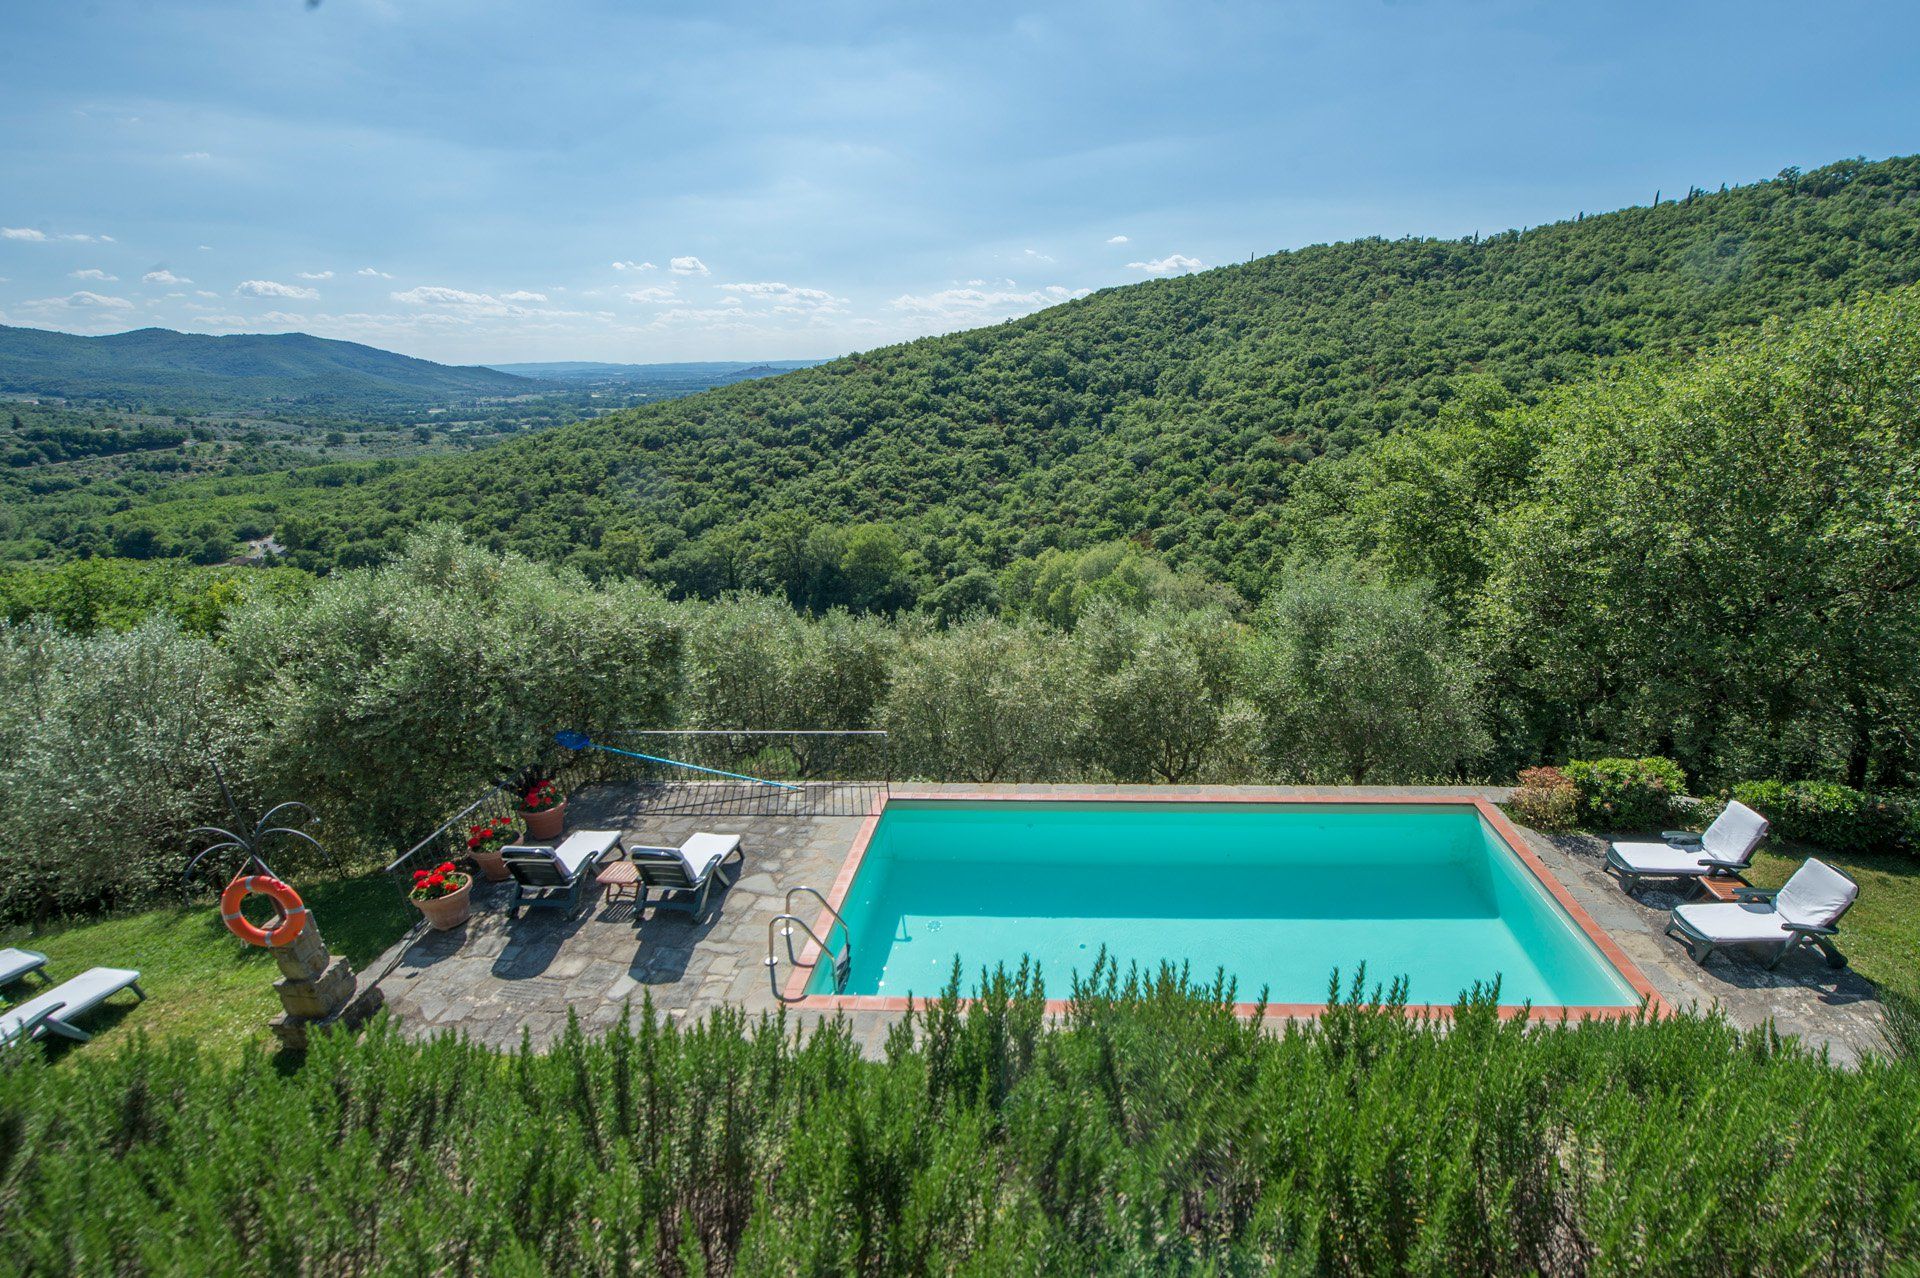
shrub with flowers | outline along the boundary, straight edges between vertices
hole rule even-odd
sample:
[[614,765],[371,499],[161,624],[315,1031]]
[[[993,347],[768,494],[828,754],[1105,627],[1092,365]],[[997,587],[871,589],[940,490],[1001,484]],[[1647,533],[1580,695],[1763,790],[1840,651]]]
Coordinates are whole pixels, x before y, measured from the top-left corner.
[[1675,799],[1685,794],[1685,775],[1677,764],[1663,757],[1651,756],[1643,758],[1610,758],[1588,761],[1572,760],[1561,770],[1579,791],[1579,822],[1595,830],[1651,831],[1675,819]]
[[409,896],[415,900],[432,900],[451,895],[468,885],[469,876],[457,870],[452,862],[444,862],[430,870],[419,870],[414,872],[414,884]]
[[471,826],[465,844],[469,854],[479,856],[497,852],[516,835],[518,827],[515,821],[508,817],[497,817]]
[[1577,824],[1580,802],[1580,790],[1565,773],[1555,767],[1533,767],[1519,772],[1517,787],[1508,801],[1508,810],[1520,822],[1542,832],[1559,832],[1571,829]]
[[523,811],[534,812],[545,811],[559,805],[564,799],[564,795],[555,781],[551,779],[541,779],[527,786],[522,795],[521,806]]

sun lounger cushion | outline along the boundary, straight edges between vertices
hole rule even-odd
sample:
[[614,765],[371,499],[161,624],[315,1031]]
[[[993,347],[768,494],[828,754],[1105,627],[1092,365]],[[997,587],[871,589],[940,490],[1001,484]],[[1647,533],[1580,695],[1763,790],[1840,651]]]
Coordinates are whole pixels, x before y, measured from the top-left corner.
[[571,879],[590,861],[602,856],[621,840],[619,831],[582,830],[569,835],[551,854],[567,878]]
[[1775,897],[1773,903],[1784,922],[1802,926],[1830,927],[1850,906],[1858,893],[1857,885],[1816,858],[1809,858],[1791,877]]
[[1717,868],[1707,864],[1701,859],[1708,854],[1699,846],[1679,847],[1664,843],[1633,842],[1629,843],[1614,843],[1613,848],[1616,855],[1634,871],[1650,875],[1703,876]]
[[708,833],[695,833],[677,850],[692,881],[699,882],[720,860],[734,851],[740,844],[740,836]]
[[1765,903],[1696,903],[1677,906],[1673,913],[1710,940],[1726,944],[1786,940],[1790,934],[1782,916]]
[[1737,801],[1729,801],[1723,811],[1701,836],[1701,844],[1706,852],[1721,860],[1746,863],[1768,830],[1768,822],[1759,813]]

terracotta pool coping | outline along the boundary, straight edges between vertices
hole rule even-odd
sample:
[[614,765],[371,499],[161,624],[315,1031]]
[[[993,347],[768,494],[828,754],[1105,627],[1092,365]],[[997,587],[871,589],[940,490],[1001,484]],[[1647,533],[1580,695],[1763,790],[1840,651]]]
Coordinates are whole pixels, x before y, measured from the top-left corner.
[[[1206,804],[1211,803],[1289,804],[1471,806],[1545,889],[1627,983],[1651,1015],[1667,1012],[1667,1005],[1635,963],[1570,894],[1496,805],[1481,797],[1456,795],[1354,797],[1334,794],[1261,795],[1223,789],[1164,796],[1148,793],[1061,792],[1057,793],[901,791],[879,796],[858,830],[852,846],[828,894],[830,909],[821,909],[814,929],[823,937],[848,894],[889,801],[935,802],[1106,803]],[[927,999],[872,995],[808,995],[805,990],[818,956],[818,946],[808,939],[782,993],[788,1002],[804,998],[809,1008],[901,1012]],[[1503,1004],[1498,1011],[1503,1020],[1525,1013],[1540,1020],[1624,1019],[1640,1015],[1642,1007],[1585,1006],[1532,1008]],[[1268,1020],[1309,1019],[1325,1012],[1327,1004],[1309,1003],[1269,1004],[1234,1003],[1235,1014],[1249,1018],[1263,1013]],[[1451,1014],[1451,1005],[1408,1005],[1407,1013],[1445,1018]],[[1069,1000],[1047,999],[1046,1011],[1061,1015],[1069,1007]]]

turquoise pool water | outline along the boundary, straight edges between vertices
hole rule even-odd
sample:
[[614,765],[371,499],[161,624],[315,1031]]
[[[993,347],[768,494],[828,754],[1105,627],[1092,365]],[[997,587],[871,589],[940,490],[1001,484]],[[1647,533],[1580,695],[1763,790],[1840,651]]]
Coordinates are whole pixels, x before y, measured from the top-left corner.
[[[1120,803],[895,800],[886,807],[842,909],[854,939],[848,994],[923,996],[943,988],[957,955],[968,987],[984,968],[1030,956],[1042,965],[1050,996],[1067,996],[1070,971],[1088,972],[1103,945],[1121,963],[1187,962],[1195,977],[1210,979],[1218,968],[1238,980],[1238,998],[1252,1002],[1266,986],[1270,1002],[1321,1003],[1335,967],[1347,978],[1364,961],[1370,982],[1405,975],[1413,1002],[1449,1003],[1475,982],[1501,978],[1501,1002],[1542,1006],[1631,1006],[1639,1002],[1627,983],[1492,829],[1468,805]],[[831,977],[823,963],[809,991],[831,992]]]

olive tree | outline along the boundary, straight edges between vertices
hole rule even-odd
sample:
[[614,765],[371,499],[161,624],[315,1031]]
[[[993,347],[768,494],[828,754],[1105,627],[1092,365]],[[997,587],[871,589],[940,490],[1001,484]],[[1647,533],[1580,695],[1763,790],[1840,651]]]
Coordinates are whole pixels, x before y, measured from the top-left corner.
[[1081,671],[1086,710],[1085,757],[1088,763],[1122,781],[1185,782],[1198,776],[1219,749],[1239,645],[1239,628],[1220,611],[1183,612],[1160,606],[1142,614],[1103,600],[1090,606],[1073,633],[1072,646]]
[[666,718],[678,680],[680,629],[672,608],[646,587],[626,583],[597,590],[577,574],[479,550],[450,530],[438,527],[416,537],[399,558],[377,569],[333,574],[304,602],[261,602],[233,614],[225,642],[245,702],[259,784],[275,797],[304,799],[322,810],[332,828],[374,849],[403,845],[438,822],[461,796],[551,747],[552,734],[563,727],[594,732]]
[[947,629],[921,632],[901,653],[883,715],[898,769],[908,776],[940,780],[982,782],[1070,779],[1081,717],[1074,665],[1065,637],[1048,627],[977,615]]
[[[780,600],[762,595],[743,595],[694,607],[689,620],[681,717],[687,726],[702,728],[843,730],[872,728],[885,698],[899,641],[897,632],[880,618],[834,609],[814,621]],[[801,737],[787,743],[791,756],[770,763],[809,777],[836,768],[842,757],[834,742]]]
[[236,703],[229,690],[224,656],[208,638],[182,633],[173,621],[155,617],[127,632],[78,637],[41,620],[12,628],[0,623],[0,917],[16,918],[129,903],[174,885],[192,849],[188,829],[224,813],[211,765],[217,762],[234,771],[237,762]]
[[1261,615],[1244,657],[1244,690],[1257,709],[1270,763],[1284,779],[1362,783],[1407,781],[1451,772],[1486,749],[1475,669],[1424,587],[1369,582],[1351,564],[1289,567]]

